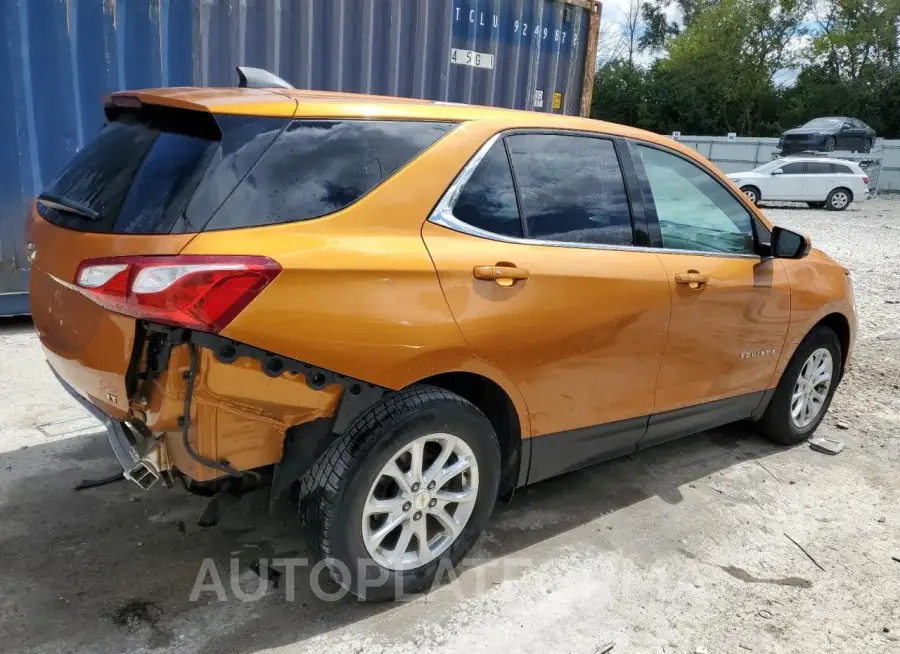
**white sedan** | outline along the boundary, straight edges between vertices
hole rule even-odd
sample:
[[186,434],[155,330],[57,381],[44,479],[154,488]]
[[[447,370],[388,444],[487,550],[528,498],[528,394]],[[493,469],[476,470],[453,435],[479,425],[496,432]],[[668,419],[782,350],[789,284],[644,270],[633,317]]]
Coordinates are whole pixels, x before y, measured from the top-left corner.
[[854,200],[861,201],[867,198],[869,179],[866,174],[856,163],[844,160],[813,157],[789,157],[778,159],[747,172],[735,173],[727,175],[750,200],[757,204],[761,201],[804,201],[811,207],[839,211],[846,209]]

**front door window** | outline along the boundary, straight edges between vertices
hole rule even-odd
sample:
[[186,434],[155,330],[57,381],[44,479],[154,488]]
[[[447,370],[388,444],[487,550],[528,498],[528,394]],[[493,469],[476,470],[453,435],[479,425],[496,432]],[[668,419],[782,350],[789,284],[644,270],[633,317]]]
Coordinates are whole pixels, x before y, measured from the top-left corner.
[[645,199],[645,205],[655,209],[660,228],[664,248],[669,249],[710,252],[728,254],[754,254],[755,246],[752,218],[748,210],[720,183],[698,166],[676,155],[654,148],[638,145],[636,149],[645,170],[651,197]]

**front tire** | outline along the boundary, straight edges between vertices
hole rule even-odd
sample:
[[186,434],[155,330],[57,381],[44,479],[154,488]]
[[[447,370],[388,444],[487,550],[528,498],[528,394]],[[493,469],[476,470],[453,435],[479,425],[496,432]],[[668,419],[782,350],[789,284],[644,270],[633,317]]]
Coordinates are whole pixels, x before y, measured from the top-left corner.
[[761,195],[758,188],[750,185],[747,185],[740,188],[741,191],[753,204],[758,206],[761,199]]
[[784,372],[773,397],[763,416],[757,423],[760,432],[769,439],[782,445],[792,445],[802,442],[814,432],[826,414],[840,379],[842,367],[842,355],[840,343],[834,331],[827,327],[821,326],[812,331],[800,345]]
[[831,191],[827,197],[825,204],[826,210],[833,211],[844,211],[852,202],[853,197],[851,192],[847,189],[843,188],[838,188]]
[[498,441],[490,422],[475,406],[455,394],[432,386],[417,386],[392,394],[363,415],[346,434],[336,440],[301,481],[301,516],[315,557],[324,561],[332,580],[364,600],[389,600],[427,590],[461,561],[488,522],[498,493],[501,463]]

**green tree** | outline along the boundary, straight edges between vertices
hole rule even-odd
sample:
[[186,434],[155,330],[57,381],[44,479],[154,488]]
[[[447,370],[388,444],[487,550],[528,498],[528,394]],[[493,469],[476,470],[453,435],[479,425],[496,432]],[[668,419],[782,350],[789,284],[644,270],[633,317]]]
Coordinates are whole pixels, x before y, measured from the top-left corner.
[[898,69],[898,44],[900,17],[900,0],[826,0],[817,6],[816,12],[818,29],[808,54],[810,64],[820,66],[834,79],[853,82],[861,80],[868,81]]
[[[729,131],[758,136],[777,135],[783,130],[823,115],[847,115],[861,118],[885,137],[900,136],[900,0],[647,0],[635,2],[624,30],[614,30],[616,48],[611,48],[597,72],[592,116],[666,133],[722,134]],[[661,55],[654,63],[641,67],[634,56],[634,41],[638,34],[638,48]],[[772,79],[789,69],[797,73],[794,83],[779,87]],[[668,21],[665,10],[677,6],[682,18],[680,24]],[[640,7],[641,26],[634,25],[634,7]]]
[[[680,33],[682,28],[688,28],[699,13],[717,4],[719,0],[650,0],[642,6],[642,16],[645,28],[640,40],[640,47],[645,50],[658,53],[665,51],[670,38]],[[680,11],[681,23],[669,20],[667,16],[667,10],[676,6]]]
[[644,70],[626,59],[618,59],[599,69],[595,78],[591,109],[591,118],[630,125],[639,125],[643,123],[642,109],[646,95]]
[[897,105],[900,82],[900,53],[897,48],[900,37],[900,0],[825,0],[816,6],[817,27],[806,51],[804,65],[794,86],[784,91],[781,115],[785,128],[800,124],[814,117],[826,115],[848,115],[864,120],[884,136],[900,134],[900,109]]
[[806,0],[725,0],[695,16],[687,29],[669,42],[669,57],[663,64],[671,74],[678,74],[693,90],[693,95],[706,99],[708,112],[722,128],[747,135],[754,134],[772,121],[764,113],[764,108],[777,92],[773,80],[774,73],[794,64],[795,55],[790,48],[791,43],[804,33],[803,18],[809,7]]

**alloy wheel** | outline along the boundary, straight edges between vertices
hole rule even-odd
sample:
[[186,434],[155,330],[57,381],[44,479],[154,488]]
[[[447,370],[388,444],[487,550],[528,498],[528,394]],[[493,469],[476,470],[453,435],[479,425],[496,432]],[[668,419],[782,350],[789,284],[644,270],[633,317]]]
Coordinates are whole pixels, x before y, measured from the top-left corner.
[[819,348],[812,353],[803,365],[793,390],[790,407],[791,415],[791,420],[795,428],[802,430],[808,427],[821,413],[826,401],[832,382],[834,367],[832,355],[827,348]]
[[479,481],[477,461],[472,450],[462,439],[447,433],[435,433],[418,438],[397,451],[382,468],[369,491],[363,510],[362,523],[363,540],[368,553],[377,564],[392,570],[409,570],[423,566],[438,557],[454,543],[465,527],[475,508]]
[[845,207],[849,204],[850,199],[846,192],[842,191],[837,191],[832,195],[831,202],[832,206],[836,209],[841,209]]

